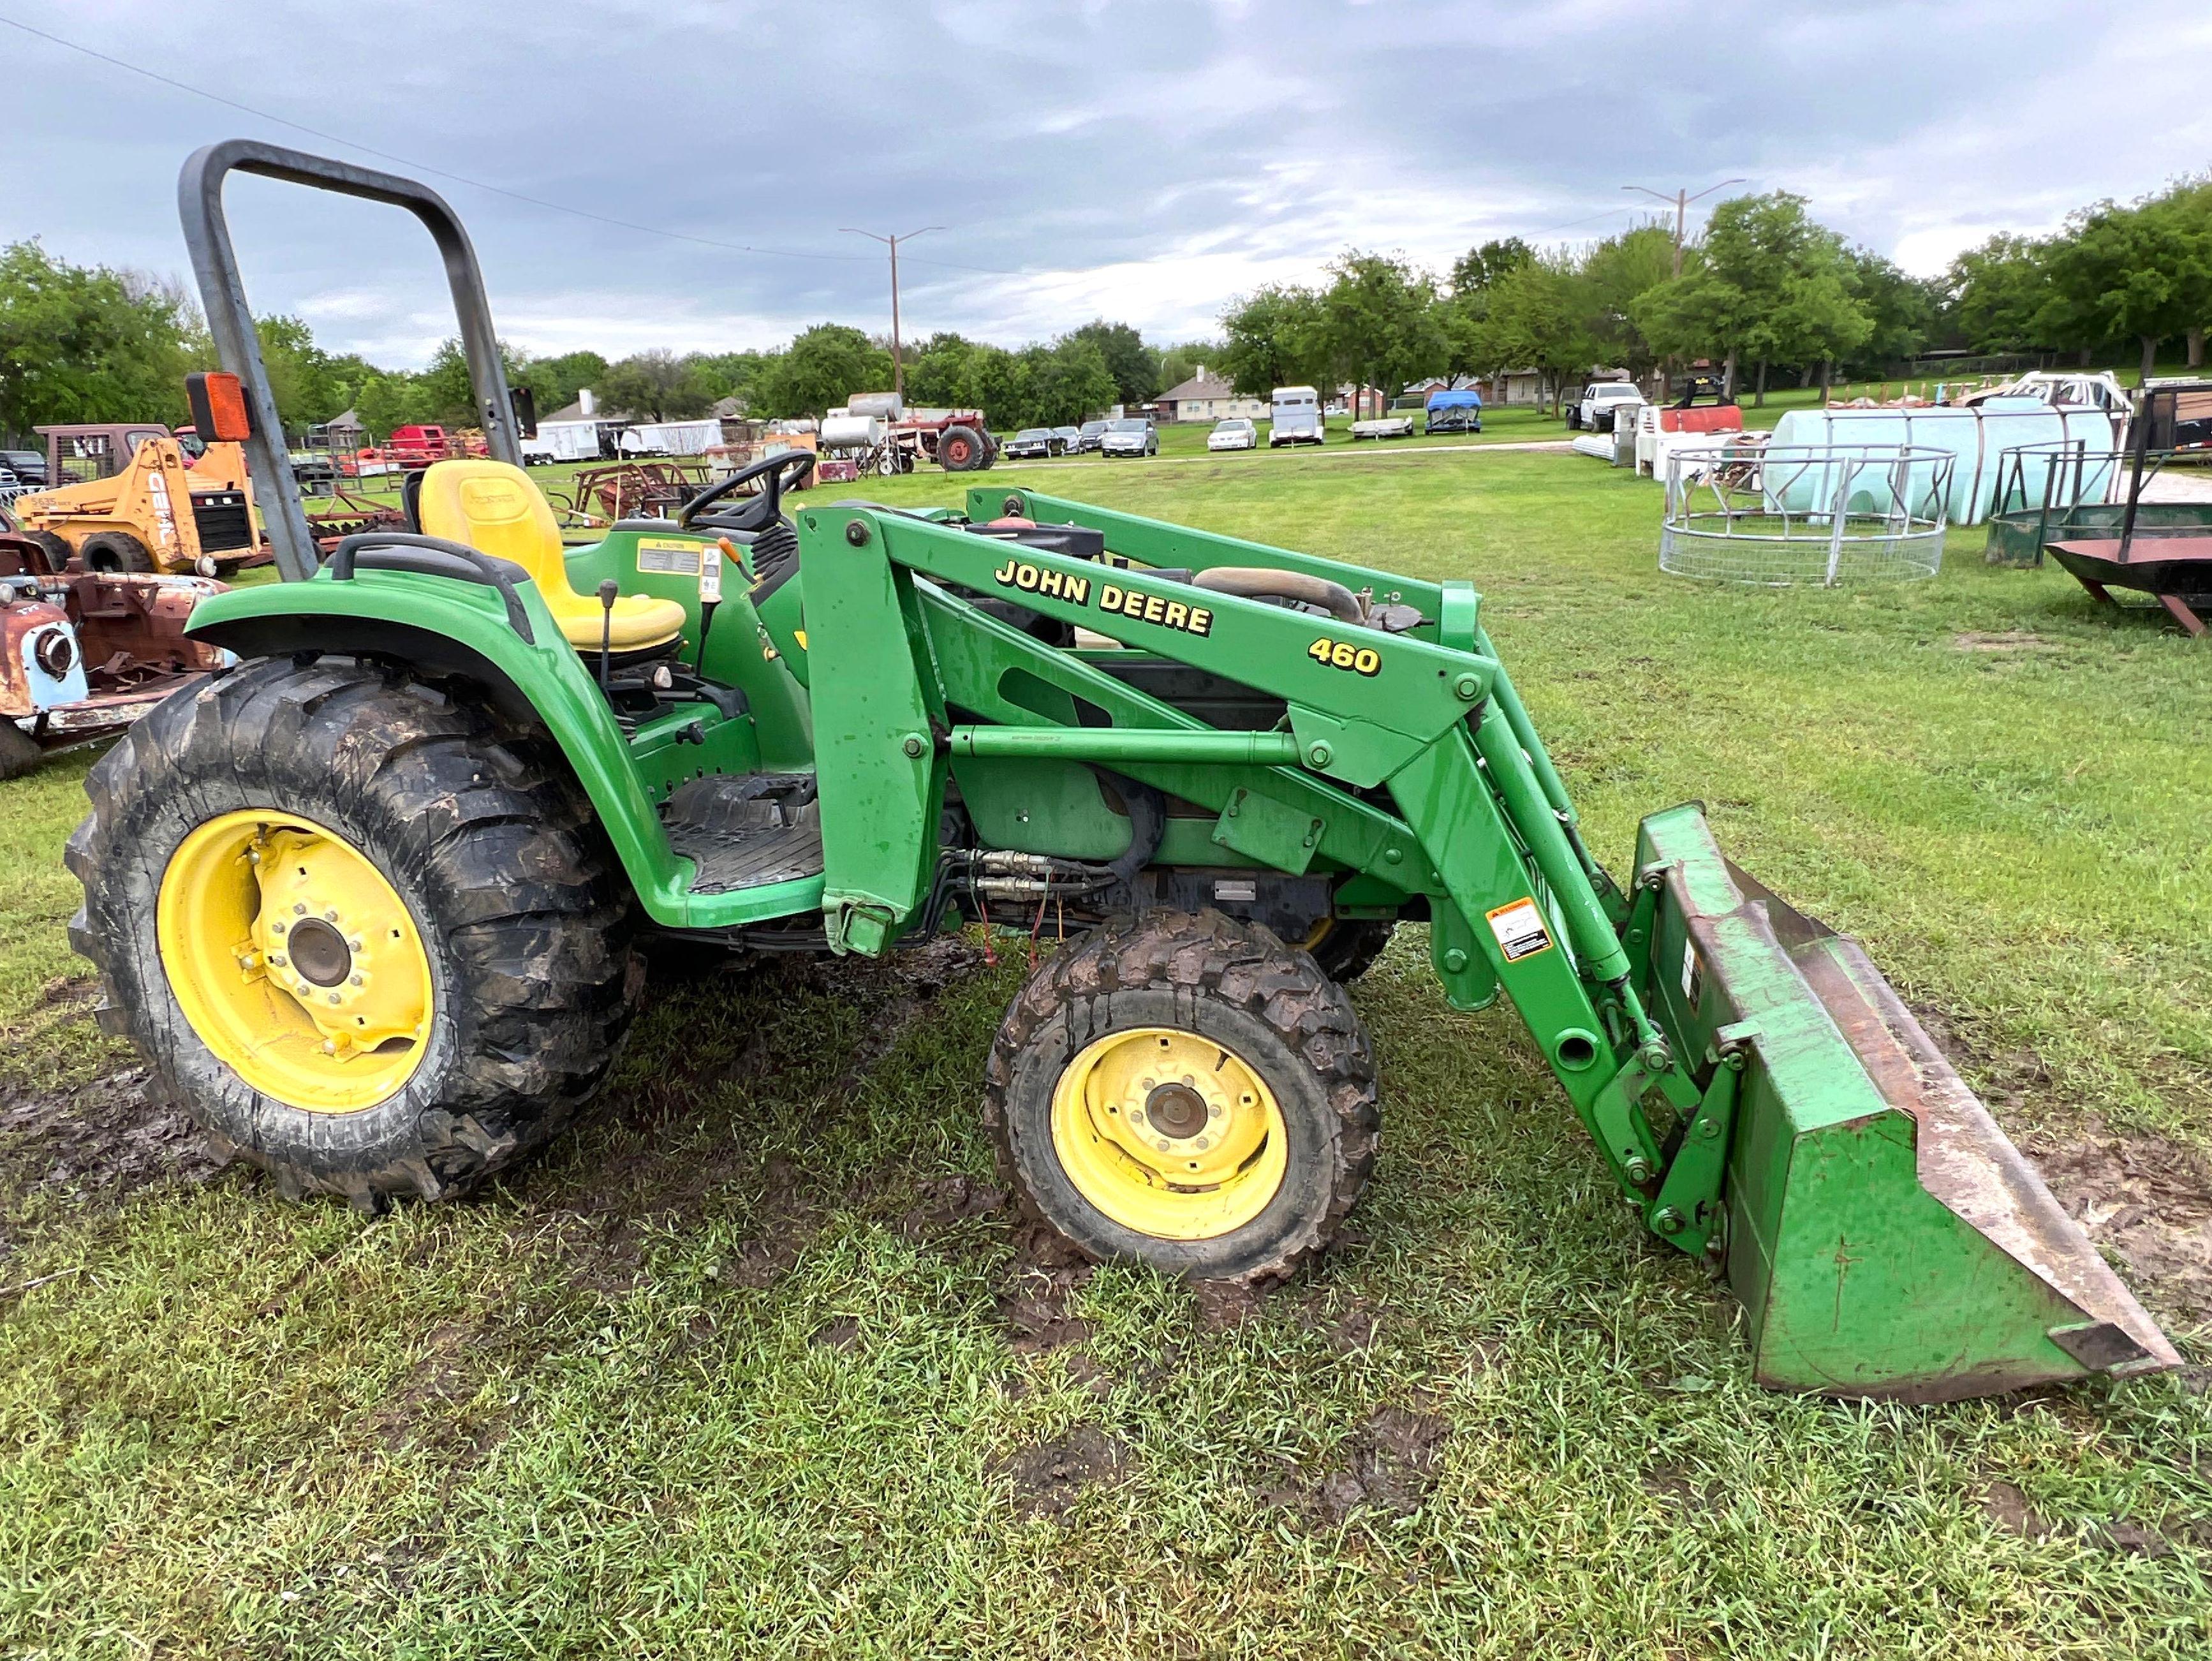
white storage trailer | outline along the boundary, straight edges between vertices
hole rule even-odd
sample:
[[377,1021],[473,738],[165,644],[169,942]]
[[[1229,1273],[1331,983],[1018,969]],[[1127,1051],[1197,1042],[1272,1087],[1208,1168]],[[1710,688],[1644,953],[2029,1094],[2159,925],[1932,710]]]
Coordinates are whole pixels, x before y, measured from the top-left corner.
[[1316,387],[1309,386],[1277,387],[1273,391],[1269,443],[1270,447],[1294,442],[1321,444],[1324,441],[1325,419]]

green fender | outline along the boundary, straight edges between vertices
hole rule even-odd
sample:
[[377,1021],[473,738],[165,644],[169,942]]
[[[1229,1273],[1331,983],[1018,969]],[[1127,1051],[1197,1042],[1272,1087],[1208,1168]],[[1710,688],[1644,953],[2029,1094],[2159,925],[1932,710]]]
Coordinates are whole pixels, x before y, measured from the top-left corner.
[[568,643],[531,582],[516,585],[536,642],[526,642],[510,623],[500,594],[489,587],[429,575],[363,569],[343,582],[324,572],[307,581],[236,588],[199,602],[186,630],[245,655],[270,655],[302,649],[381,651],[440,670],[476,674],[511,715],[534,716],[550,730],[598,815],[642,904],[655,922],[670,927],[702,926],[724,921],[684,893],[692,864],[673,852],[610,709],[578,653]]

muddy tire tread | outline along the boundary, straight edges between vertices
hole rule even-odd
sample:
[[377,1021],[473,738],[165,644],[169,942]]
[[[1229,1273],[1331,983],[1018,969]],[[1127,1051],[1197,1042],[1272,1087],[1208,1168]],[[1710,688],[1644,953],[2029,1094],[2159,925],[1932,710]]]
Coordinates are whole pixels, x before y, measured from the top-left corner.
[[[1252,1287],[1279,1281],[1327,1249],[1356,1202],[1373,1169],[1381,1140],[1377,1081],[1372,1047],[1346,994],[1304,951],[1287,946],[1263,926],[1209,911],[1118,915],[1061,951],[1029,978],[1007,1009],[987,1061],[983,1109],[1000,1177],[1030,1220],[1061,1233],[1029,1194],[1015,1157],[1009,1098],[1018,1057],[1064,1012],[1080,1001],[1117,991],[1171,989],[1211,995],[1263,1022],[1312,1070],[1324,1091],[1334,1126],[1330,1191],[1324,1215],[1309,1220],[1266,1258],[1229,1278]],[[1072,1247],[1095,1260],[1103,1256],[1080,1240],[1068,1239]]]
[[[255,660],[171,697],[128,731],[86,779],[93,809],[70,839],[64,859],[86,888],[86,905],[71,922],[71,944],[100,973],[102,1028],[131,1036],[150,1065],[153,1086],[294,1193],[337,1192],[372,1210],[395,1197],[441,1198],[464,1193],[540,1147],[577,1118],[607,1076],[643,980],[633,952],[634,906],[590,806],[562,770],[546,764],[547,744],[392,666],[328,655]],[[366,1147],[346,1134],[352,1116],[322,1116],[311,1137],[272,1147],[257,1135],[264,1102],[233,1076],[221,1107],[210,1110],[205,1051],[188,1032],[140,937],[127,928],[118,872],[160,800],[227,770],[281,802],[304,772],[385,823],[422,827],[411,867],[441,901],[435,920],[417,917],[434,959],[468,966],[454,978],[456,1040],[435,1099],[411,1105],[411,1134]]]

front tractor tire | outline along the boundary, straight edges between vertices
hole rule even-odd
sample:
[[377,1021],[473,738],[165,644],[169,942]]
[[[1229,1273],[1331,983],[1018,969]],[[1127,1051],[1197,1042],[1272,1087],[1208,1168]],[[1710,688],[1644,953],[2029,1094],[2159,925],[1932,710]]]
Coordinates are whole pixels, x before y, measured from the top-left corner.
[[984,1108],[1002,1171],[1026,1211],[1092,1260],[1135,1260],[1187,1279],[1259,1285],[1283,1278],[1330,1243],[1364,1186],[1378,1147],[1376,1086],[1371,1045],[1347,997],[1304,952],[1287,946],[1265,928],[1211,913],[1152,915],[1110,922],[1039,968],[1010,1006],[988,1062]]
[[432,686],[349,658],[255,660],[169,698],[129,730],[87,777],[92,810],[69,842],[67,861],[86,891],[70,939],[103,981],[102,1026],[133,1039],[161,1091],[292,1196],[329,1191],[373,1211],[393,1198],[458,1196],[538,1148],[575,1117],[605,1076],[641,988],[629,903],[594,819],[532,743]]

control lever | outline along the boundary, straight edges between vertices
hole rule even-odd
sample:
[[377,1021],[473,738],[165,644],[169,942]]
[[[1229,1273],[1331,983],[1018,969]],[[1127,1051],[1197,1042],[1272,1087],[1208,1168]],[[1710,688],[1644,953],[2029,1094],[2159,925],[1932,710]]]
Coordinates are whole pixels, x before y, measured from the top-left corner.
[[608,691],[611,675],[611,615],[619,594],[619,585],[616,579],[609,578],[599,586],[598,595],[603,611],[603,626],[599,679],[603,694]]

